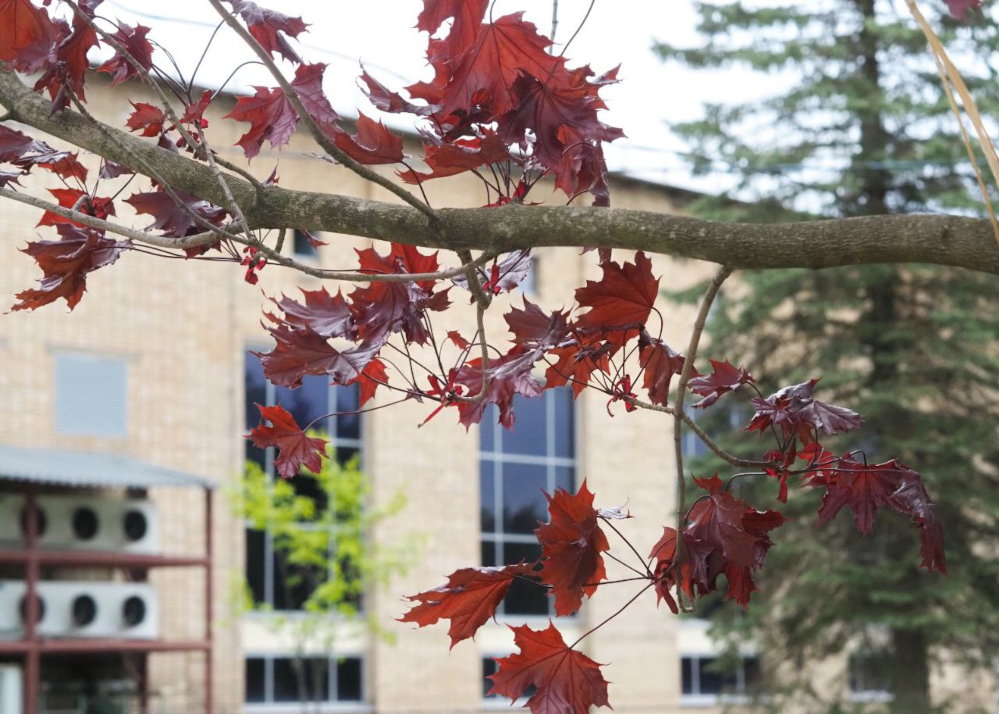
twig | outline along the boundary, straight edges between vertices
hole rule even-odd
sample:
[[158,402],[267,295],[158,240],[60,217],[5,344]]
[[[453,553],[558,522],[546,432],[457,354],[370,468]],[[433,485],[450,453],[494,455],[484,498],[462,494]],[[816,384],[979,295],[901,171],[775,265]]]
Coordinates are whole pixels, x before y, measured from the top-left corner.
[[651,582],[643,588],[631,598],[620,608],[607,618],[583,634],[568,647],[572,650],[580,641],[591,634],[615,618],[626,609],[646,591],[655,585],[655,582]]
[[[685,517],[683,506],[685,498],[685,479],[683,467],[682,440],[682,419],[676,417],[683,412],[685,392],[692,372],[700,339],[712,304],[723,283],[733,271],[729,266],[722,266],[710,283],[702,299],[698,314],[691,335],[689,344],[677,386],[677,394],[674,407],[673,435],[677,482],[676,491],[677,525],[676,562],[680,562],[683,549],[683,533]],[[689,611],[684,605],[681,583],[679,578],[676,585],[677,601],[679,609]]]

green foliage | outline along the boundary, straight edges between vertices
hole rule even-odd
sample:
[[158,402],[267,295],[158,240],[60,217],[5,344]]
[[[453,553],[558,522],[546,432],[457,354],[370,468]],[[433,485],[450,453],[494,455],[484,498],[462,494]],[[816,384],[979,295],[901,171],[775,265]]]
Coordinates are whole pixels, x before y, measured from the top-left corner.
[[[863,414],[867,427],[829,442],[838,453],[862,447],[873,462],[896,458],[922,473],[944,524],[950,577],[932,576],[917,570],[910,524],[882,513],[872,536],[858,541],[851,521],[843,514],[814,535],[816,499],[794,493],[784,513],[794,519],[781,530],[748,613],[716,616],[717,631],[731,639],[752,638],[760,642],[770,661],[768,710],[810,702],[807,711],[855,711],[842,676],[840,691],[815,691],[804,660],[875,647],[885,650],[896,696],[890,711],[927,712],[927,672],[943,654],[969,665],[987,667],[999,646],[999,570],[994,551],[999,529],[999,447],[995,436],[999,418],[997,316],[994,284],[965,272],[909,266],[874,266],[817,272],[779,271],[743,275],[737,300],[724,301],[707,328],[711,340],[760,378],[780,374],[781,383],[762,384],[764,391],[822,375],[822,394]],[[662,46],[663,56],[705,69],[740,64],[792,78],[779,83],[783,91],[757,106],[707,107],[704,119],[675,127],[691,144],[695,171],[727,171],[735,177],[735,196],[704,200],[698,207],[705,216],[752,220],[801,217],[801,211],[841,216],[951,208],[981,212],[981,199],[923,41],[902,6],[865,0],[826,0],[805,5],[751,9],[746,4],[699,4],[703,45],[693,50]],[[989,115],[997,109],[993,70],[999,41],[996,25],[957,27],[938,19],[945,40],[958,56],[974,60],[966,77]],[[739,484],[759,496],[776,494],[775,482]],[[777,198],[762,205],[752,203],[760,194]],[[700,474],[719,466],[704,462]],[[885,710],[884,703],[862,711]]]
[[[328,453],[321,471],[313,472],[303,469],[295,480],[307,479],[308,488],[297,490],[293,480],[271,478],[256,462],[248,461],[239,492],[233,494],[234,507],[253,529],[269,531],[275,552],[289,568],[282,584],[290,590],[305,588],[308,593],[300,613],[274,618],[273,623],[276,628],[291,632],[299,652],[318,647],[331,650],[339,627],[364,615],[363,597],[372,585],[386,583],[395,574],[404,572],[407,563],[412,562],[418,538],[409,538],[403,543],[375,544],[370,537],[371,529],[400,511],[406,503],[401,491],[385,506],[376,507],[371,504],[369,485],[355,458],[345,463],[338,463],[333,453]],[[269,605],[253,602],[246,588],[249,609],[268,611]],[[389,636],[369,617],[367,627],[381,637]]]

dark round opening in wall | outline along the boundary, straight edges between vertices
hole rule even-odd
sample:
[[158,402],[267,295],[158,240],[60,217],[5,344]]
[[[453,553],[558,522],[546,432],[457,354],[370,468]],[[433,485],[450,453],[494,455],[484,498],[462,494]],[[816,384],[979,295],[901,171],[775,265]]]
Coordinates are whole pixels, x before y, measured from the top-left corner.
[[[35,620],[36,624],[44,618],[45,612],[45,603],[44,599],[37,596],[34,597],[37,604],[37,616]],[[20,599],[19,608],[20,617],[22,622],[27,622],[27,608],[28,602],[27,595],[23,595]]]
[[72,525],[73,531],[76,537],[81,540],[90,540],[97,534],[100,524],[98,515],[92,507],[83,506],[75,509],[72,518]]
[[72,619],[75,626],[82,627],[89,625],[96,619],[97,611],[97,605],[95,600],[91,596],[83,594],[75,597],[72,603]]
[[123,515],[123,528],[126,539],[130,542],[135,542],[144,538],[148,531],[148,520],[145,513],[137,509],[130,509]]
[[143,622],[146,616],[146,605],[141,597],[132,595],[124,601],[122,609],[122,616],[125,623],[128,627],[133,627]]
[[[46,509],[36,506],[36,518],[37,528],[36,537],[40,537],[45,534],[47,527]],[[28,512],[26,506],[21,509],[20,518],[21,533],[26,535],[28,530]]]

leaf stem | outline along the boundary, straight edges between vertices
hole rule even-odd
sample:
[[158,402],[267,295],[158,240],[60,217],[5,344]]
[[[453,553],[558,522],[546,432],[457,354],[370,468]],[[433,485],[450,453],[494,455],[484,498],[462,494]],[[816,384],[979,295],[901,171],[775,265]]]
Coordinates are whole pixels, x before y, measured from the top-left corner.
[[606,624],[618,616],[626,609],[646,591],[654,586],[655,582],[651,582],[644,587],[631,598],[620,608],[604,620],[583,634],[568,647],[573,650],[577,644],[586,637],[592,634]]

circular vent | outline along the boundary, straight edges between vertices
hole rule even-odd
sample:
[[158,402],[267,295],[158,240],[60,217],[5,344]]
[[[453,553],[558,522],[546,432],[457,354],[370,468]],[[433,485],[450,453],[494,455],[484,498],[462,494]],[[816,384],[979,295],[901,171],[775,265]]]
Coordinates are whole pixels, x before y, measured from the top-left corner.
[[146,614],[146,605],[141,597],[133,595],[129,597],[124,601],[122,609],[122,616],[125,623],[128,627],[133,627],[139,625],[145,620]]
[[73,532],[78,539],[83,540],[90,540],[97,534],[100,524],[99,517],[92,507],[82,506],[75,509],[72,516],[72,524]]
[[[43,598],[39,598],[36,594],[35,599],[37,606],[37,611],[36,624],[44,618],[45,612],[45,602]],[[19,606],[20,617],[22,622],[27,622],[27,595],[23,595],[20,599]]]
[[85,594],[75,597],[72,603],[71,614],[74,625],[78,627],[84,627],[92,623],[96,619],[97,611],[97,605],[95,601],[91,596]]
[[[47,522],[46,511],[42,508],[36,505],[37,521],[37,531],[36,536],[40,537],[45,534],[47,527]],[[20,525],[22,534],[27,534],[28,526],[27,519],[28,515],[26,507],[22,507],[20,514]]]
[[148,520],[146,515],[143,511],[136,509],[128,509],[123,517],[123,528],[126,539],[130,542],[135,542],[144,538],[148,531]]

